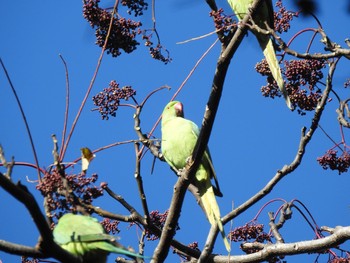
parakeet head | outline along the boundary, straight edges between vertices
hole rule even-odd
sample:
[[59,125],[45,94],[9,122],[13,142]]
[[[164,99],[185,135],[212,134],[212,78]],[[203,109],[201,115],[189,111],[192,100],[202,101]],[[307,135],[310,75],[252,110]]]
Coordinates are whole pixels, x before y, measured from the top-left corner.
[[183,119],[184,115],[183,105],[181,102],[177,101],[170,101],[165,107],[163,111],[162,118],[165,119],[169,118],[170,117],[182,117]]

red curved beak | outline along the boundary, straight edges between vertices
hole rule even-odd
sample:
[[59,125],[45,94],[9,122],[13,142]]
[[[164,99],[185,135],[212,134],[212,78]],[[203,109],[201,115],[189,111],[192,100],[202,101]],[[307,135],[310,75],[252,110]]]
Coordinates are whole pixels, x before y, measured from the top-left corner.
[[179,102],[175,104],[174,107],[176,112],[176,116],[178,117],[182,117],[182,118],[184,117],[183,104],[180,102]]

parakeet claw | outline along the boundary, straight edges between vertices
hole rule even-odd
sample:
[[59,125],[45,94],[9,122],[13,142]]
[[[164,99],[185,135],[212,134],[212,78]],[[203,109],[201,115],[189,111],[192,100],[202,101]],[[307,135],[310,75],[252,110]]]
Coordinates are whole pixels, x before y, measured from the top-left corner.
[[185,169],[183,168],[177,170],[177,175],[180,176],[181,176],[181,175]]

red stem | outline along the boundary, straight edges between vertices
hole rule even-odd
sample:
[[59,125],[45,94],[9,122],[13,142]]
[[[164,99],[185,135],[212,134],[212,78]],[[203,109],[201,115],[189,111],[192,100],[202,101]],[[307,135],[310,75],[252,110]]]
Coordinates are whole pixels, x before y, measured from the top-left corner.
[[93,86],[97,76],[102,60],[108,41],[112,27],[114,16],[116,12],[119,1],[120,0],[116,0],[115,3],[113,10],[111,14],[111,19],[108,30],[104,45],[102,48],[100,56],[98,60],[97,66],[87,91],[78,111],[78,112],[73,122],[70,132],[62,149],[60,155],[60,161],[62,161],[66,152],[68,145],[74,131],[75,127],[88,98]]

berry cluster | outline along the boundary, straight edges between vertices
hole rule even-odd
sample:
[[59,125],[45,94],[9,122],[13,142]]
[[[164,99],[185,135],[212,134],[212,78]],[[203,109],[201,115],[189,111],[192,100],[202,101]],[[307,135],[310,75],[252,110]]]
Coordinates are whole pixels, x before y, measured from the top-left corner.
[[[288,92],[293,105],[299,107],[298,112],[303,115],[307,111],[311,111],[315,109],[319,100],[321,97],[321,90],[315,86],[323,77],[323,73],[322,71],[325,66],[326,60],[306,59],[304,60],[292,60],[284,62],[284,68],[282,72],[285,76],[287,80],[285,87]],[[273,98],[277,96],[280,97],[281,95],[276,82],[273,78],[269,66],[264,58],[261,62],[257,63],[255,68],[257,72],[264,76],[267,76],[268,84],[260,89],[265,97],[269,97]]]
[[345,89],[346,88],[350,87],[350,79],[347,79],[345,83],[344,84]]
[[265,97],[269,97],[273,99],[276,97],[281,97],[282,95],[280,91],[276,82],[273,77],[270,69],[266,60],[267,59],[263,59],[262,61],[256,64],[255,69],[255,70],[263,76],[267,77],[267,85],[261,87],[261,91],[263,96]]
[[261,243],[265,241],[271,241],[271,236],[264,232],[264,228],[263,224],[251,223],[250,223],[240,227],[238,227],[231,231],[228,236],[229,239],[234,242],[239,242],[243,241],[254,240],[255,242],[259,242]]
[[21,258],[21,262],[24,263],[39,263],[40,261],[39,260],[35,258],[31,259],[31,260],[27,257],[22,256]]
[[113,235],[119,233],[120,231],[118,227],[118,226],[120,222],[116,220],[112,220],[108,218],[104,218],[100,223],[104,228],[107,234],[112,233]]
[[[166,64],[170,63],[172,60],[170,56],[169,51],[160,44],[158,40],[158,42],[156,46],[154,48],[154,44],[151,40],[152,36],[152,34],[147,35],[147,31],[144,31],[142,38],[144,41],[145,39],[145,46],[148,47],[149,51],[150,54],[152,58],[160,61]],[[162,51],[163,51],[167,54],[165,55],[163,55]]]
[[282,0],[278,0],[276,3],[276,8],[277,6],[278,10],[277,12],[274,12],[274,30],[280,33],[287,32],[290,28],[290,23],[293,19],[293,18],[299,16],[295,13],[287,10],[286,9],[283,5]]
[[279,89],[275,87],[277,86],[276,85],[271,83],[272,82],[268,82],[266,86],[262,86],[261,89],[262,95],[265,97],[269,97],[273,99],[276,97],[281,97],[281,93]]
[[[179,254],[175,248],[173,251],[174,254],[178,254],[183,260],[181,260],[181,262],[185,261],[187,262],[191,262],[191,257],[189,256],[187,256],[180,252]],[[189,244],[188,247],[194,250],[199,251],[200,251],[199,249],[198,242],[193,242]]]
[[[315,86],[323,77],[322,69],[325,68],[325,60],[305,59],[307,60],[295,60],[285,61],[285,75],[287,79],[286,89],[288,90],[291,95],[290,98],[293,104],[301,109],[297,111],[302,115],[306,113],[303,111],[311,111],[315,109],[322,95],[320,89]],[[300,88],[303,86],[307,88],[304,89]]]
[[346,151],[343,151],[341,155],[337,157],[337,151],[332,149],[327,151],[325,155],[322,156],[317,158],[317,160],[322,167],[322,168],[326,170],[329,169],[334,170],[338,170],[339,174],[346,172],[347,172],[350,166],[350,152]]
[[199,250],[198,246],[198,242],[193,242],[189,244],[188,247],[195,250]]
[[210,12],[210,16],[213,18],[215,27],[218,33],[219,33],[223,36],[227,36],[230,32],[230,29],[236,25],[235,21],[233,24],[232,18],[223,14],[223,10],[221,7],[219,10]]
[[133,12],[135,16],[136,17],[140,15],[143,15],[143,11],[146,10],[147,10],[148,4],[143,0],[122,0],[121,3],[123,6],[127,6],[129,8],[127,11],[128,14],[130,14]]
[[314,59],[306,59],[302,60],[295,60],[285,61],[285,75],[290,83],[298,86],[301,85],[305,86],[308,85],[310,90],[313,90],[314,86],[323,78],[323,74],[322,70],[325,66],[326,61],[323,59],[318,60]]
[[285,259],[284,261],[284,256],[278,256],[270,258],[269,258],[268,262],[271,263],[286,263]]
[[262,59],[262,61],[258,62],[255,67],[255,70],[263,76],[271,77],[268,79],[268,82],[276,85],[278,84],[276,83],[272,83],[273,82],[273,78],[272,75],[271,71],[267,62],[266,59]]
[[[264,228],[263,224],[252,223],[248,223],[241,227],[238,227],[231,231],[228,235],[228,237],[231,241],[236,242],[246,242],[252,240],[252,242],[256,242],[263,243],[266,241],[271,242],[271,236],[268,234],[264,232]],[[254,253],[258,251],[257,249],[250,249],[244,248],[241,244],[241,248],[245,253],[249,254]]]
[[[135,40],[136,35],[140,34],[141,32],[140,28],[142,24],[138,22],[118,16],[113,17],[113,21],[111,30],[106,47],[107,53],[113,55],[111,56],[116,57],[120,55],[122,50],[127,53],[130,53],[135,50],[139,42]],[[83,8],[83,15],[85,19],[89,22],[92,28],[96,28],[96,44],[102,47],[106,44],[105,43],[112,16],[112,13],[104,9],[100,8],[98,4],[101,0],[85,0]],[[140,14],[138,7],[131,4],[136,2],[134,1],[128,1],[130,6],[132,6],[133,10],[138,10],[136,14]]]
[[[49,211],[54,211],[58,210],[63,211],[69,210],[68,211],[74,210],[74,205],[75,201],[72,195],[68,193],[66,187],[63,183],[62,179],[60,175],[55,168],[50,173],[46,173],[39,184],[35,187],[40,191],[42,195],[46,197],[47,202],[46,204],[48,207]],[[87,204],[91,204],[93,200],[103,195],[103,190],[100,188],[95,186],[94,184],[98,178],[97,174],[94,174],[90,177],[86,177],[85,172],[80,174],[67,175],[66,178],[70,188],[73,192],[76,197],[80,199],[83,203]]]
[[120,105],[120,100],[127,100],[136,94],[136,90],[132,89],[131,86],[125,86],[120,88],[118,83],[114,80],[109,83],[108,88],[104,88],[101,92],[91,98],[93,99],[94,105],[98,106],[98,110],[101,114],[102,118],[108,120],[110,116],[115,117],[117,109]]
[[341,258],[337,257],[338,258],[335,258],[329,261],[329,263],[348,263],[350,262],[350,258],[349,257],[345,258]]
[[[299,108],[298,111],[299,114],[304,115],[306,114],[305,111],[311,111],[315,109],[319,101],[322,96],[321,94],[321,90],[317,89],[316,92],[311,91],[308,95],[308,91],[304,89],[300,89],[296,91],[298,92],[294,92],[291,98],[292,103],[298,105]],[[288,89],[290,90],[294,88],[291,84],[287,84],[286,87],[287,91]]]
[[[160,229],[162,229],[163,228],[168,215],[168,210],[167,210],[163,213],[159,213],[159,211],[157,210],[155,210],[150,213],[150,219],[151,223]],[[148,230],[146,228],[146,236],[147,240],[152,241],[156,240],[160,237],[156,236]],[[178,230],[180,229],[178,225],[177,224],[176,230]]]

